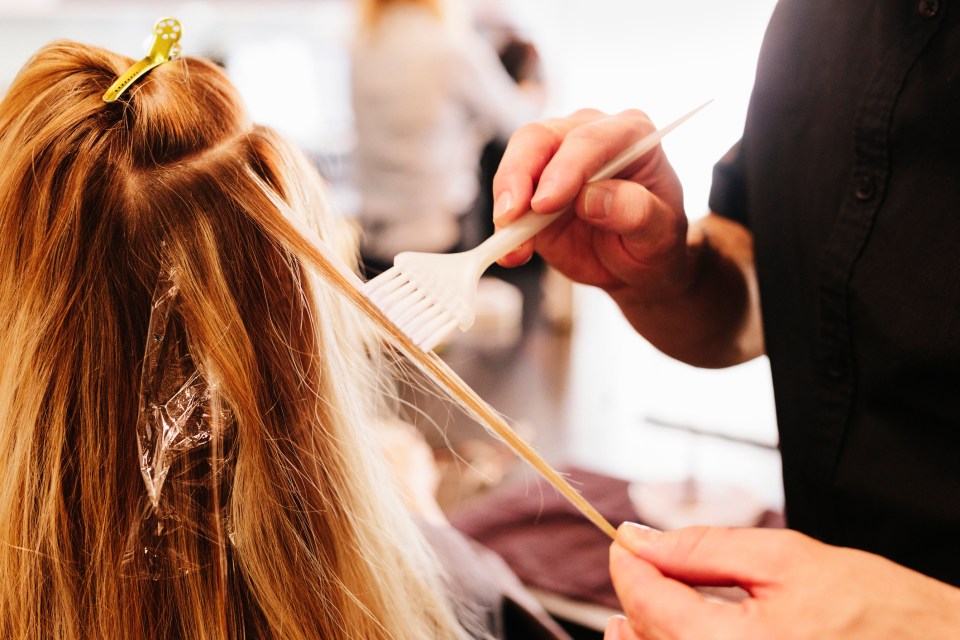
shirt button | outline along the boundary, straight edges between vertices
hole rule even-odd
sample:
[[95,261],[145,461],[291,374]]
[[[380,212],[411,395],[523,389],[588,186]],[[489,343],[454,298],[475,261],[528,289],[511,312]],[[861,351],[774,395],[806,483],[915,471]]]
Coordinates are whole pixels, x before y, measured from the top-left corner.
[[869,201],[873,196],[875,192],[875,185],[873,179],[867,176],[862,176],[857,181],[854,193],[856,199],[862,202]]
[[919,0],[918,9],[921,16],[925,18],[931,18],[937,15],[940,7],[940,4],[938,0]]

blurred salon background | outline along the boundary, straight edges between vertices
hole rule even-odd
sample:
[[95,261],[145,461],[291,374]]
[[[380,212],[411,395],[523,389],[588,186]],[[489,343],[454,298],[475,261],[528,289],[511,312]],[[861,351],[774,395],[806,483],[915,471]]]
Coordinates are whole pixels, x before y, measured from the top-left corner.
[[[555,464],[602,473],[634,483],[632,496],[668,526],[684,514],[662,505],[671,492],[643,493],[643,488],[686,487],[680,499],[692,504],[692,486],[706,503],[713,488],[735,488],[769,510],[781,508],[782,492],[772,391],[765,359],[721,371],[700,370],[666,359],[632,331],[604,294],[571,284],[539,267],[525,277],[505,276],[511,288],[490,287],[477,331],[455,338],[443,348],[443,356]],[[712,165],[740,136],[762,35],[775,0],[691,0],[681,3],[638,0],[473,0],[451,9],[458,28],[475,31],[495,49],[502,46],[504,32],[531,46],[536,54],[537,97],[523,118],[563,115],[586,106],[613,112],[637,106],[662,126],[709,99],[714,103],[662,143],[685,185],[685,205],[691,219],[705,214]],[[0,0],[0,90],[7,85],[30,54],[51,39],[67,38],[97,44],[134,57],[143,55],[150,27],[159,16],[176,16],[184,26],[184,54],[213,58],[225,67],[243,94],[255,120],[273,126],[302,147],[332,184],[336,204],[348,217],[361,217],[364,201],[358,185],[356,112],[351,100],[351,53],[359,22],[357,5],[349,0],[308,0],[160,2],[65,0]],[[457,484],[472,471],[486,489],[513,474],[512,463],[446,409],[429,415],[447,435],[428,435],[438,450],[451,447],[454,471],[444,500],[451,509],[476,489]],[[714,506],[734,505],[720,490]]]

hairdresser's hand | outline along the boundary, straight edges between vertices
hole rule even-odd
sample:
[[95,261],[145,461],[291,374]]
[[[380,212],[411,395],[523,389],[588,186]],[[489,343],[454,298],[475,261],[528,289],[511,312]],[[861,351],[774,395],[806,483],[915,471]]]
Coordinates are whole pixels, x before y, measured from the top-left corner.
[[534,249],[558,270],[577,282],[598,286],[611,293],[627,287],[649,300],[665,296],[690,277],[686,252],[687,222],[683,209],[682,188],[661,147],[656,147],[618,178],[584,186],[596,171],[635,141],[656,129],[644,113],[634,110],[611,116],[595,111],[580,111],[569,117],[527,125],[512,135],[494,181],[494,222],[498,228],[507,226],[530,208],[539,213],[551,213],[573,204],[573,213],[558,220],[527,243],[501,260],[504,266],[516,266],[528,260]]
[[[960,591],[872,554],[823,544],[795,532],[785,530],[694,528],[662,534],[623,524],[611,549],[610,566],[615,587],[627,617],[610,619],[604,640],[748,638],[842,640],[889,638],[927,640],[960,637]],[[710,603],[688,585],[741,585],[751,596],[735,604]]]
[[601,287],[612,297],[633,327],[659,350],[676,359],[698,367],[724,367],[742,363],[765,352],[754,265],[752,236],[746,228],[724,217],[710,214],[689,227],[683,209],[682,190],[676,175],[659,145],[616,179],[587,184],[592,174],[655,127],[640,111],[628,111],[611,117],[595,111],[581,111],[567,118],[528,125],[515,132],[509,143],[494,180],[494,224],[506,227],[529,209],[542,214],[560,211],[572,204],[572,209],[500,262],[505,266],[517,266],[528,259],[534,249],[555,268],[577,282]]

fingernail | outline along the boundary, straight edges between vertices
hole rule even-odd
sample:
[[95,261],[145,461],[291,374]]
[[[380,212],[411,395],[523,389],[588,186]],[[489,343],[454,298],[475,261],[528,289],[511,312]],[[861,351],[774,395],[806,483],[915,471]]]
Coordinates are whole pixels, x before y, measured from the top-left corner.
[[547,178],[538,184],[535,194],[532,199],[534,203],[553,196],[557,186],[557,181],[553,178]]
[[503,216],[512,209],[514,203],[514,199],[512,195],[509,191],[502,192],[496,197],[493,210],[493,218],[495,223],[498,223]]
[[595,220],[599,220],[606,217],[612,203],[613,195],[610,189],[600,186],[592,185],[587,187],[584,197],[584,213],[587,218]]
[[[499,259],[498,263],[502,265],[508,265],[511,267],[517,267],[527,263],[532,258],[532,254],[523,255],[519,249],[517,249],[506,254]],[[519,257],[522,255],[522,259]]]
[[610,617],[606,625],[604,633],[603,640],[620,640],[624,637],[623,630],[623,625],[627,624],[627,620],[624,616],[618,615]]
[[662,532],[656,529],[641,524],[630,522],[625,522],[618,528],[617,535],[617,540],[626,547],[631,550],[651,544],[655,542]]

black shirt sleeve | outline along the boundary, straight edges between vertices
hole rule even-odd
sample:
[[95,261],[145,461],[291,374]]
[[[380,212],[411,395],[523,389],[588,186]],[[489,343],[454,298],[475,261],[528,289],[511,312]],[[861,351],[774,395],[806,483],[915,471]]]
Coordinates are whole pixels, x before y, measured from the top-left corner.
[[742,158],[741,143],[739,140],[715,165],[713,171],[713,178],[709,200],[710,211],[730,219],[750,228],[747,212],[746,191],[744,175],[744,164]]

